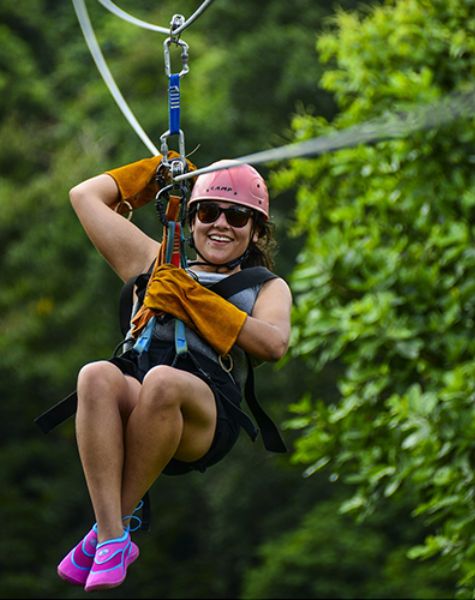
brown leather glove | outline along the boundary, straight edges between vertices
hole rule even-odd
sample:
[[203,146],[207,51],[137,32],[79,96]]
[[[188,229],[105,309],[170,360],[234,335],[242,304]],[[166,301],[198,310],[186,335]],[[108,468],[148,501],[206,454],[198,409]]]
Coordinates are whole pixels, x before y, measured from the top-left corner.
[[144,300],[143,311],[139,311],[132,323],[139,325],[144,315],[149,310],[170,314],[181,320],[188,326],[194,330],[221,355],[229,353],[236,340],[247,317],[247,313],[239,309],[217,294],[209,290],[193,279],[186,271],[169,264],[165,264],[156,268],[151,277]]
[[[121,200],[129,203],[133,209],[140,208],[155,198],[157,193],[161,187],[157,181],[155,176],[161,164],[163,156],[159,154],[156,156],[140,160],[105,172],[111,176],[115,181],[119,189]],[[180,157],[177,152],[170,150],[168,154],[169,161]],[[197,167],[187,159],[188,171],[196,170]],[[166,184],[171,183],[171,179],[166,179],[168,173],[164,172],[165,180]]]

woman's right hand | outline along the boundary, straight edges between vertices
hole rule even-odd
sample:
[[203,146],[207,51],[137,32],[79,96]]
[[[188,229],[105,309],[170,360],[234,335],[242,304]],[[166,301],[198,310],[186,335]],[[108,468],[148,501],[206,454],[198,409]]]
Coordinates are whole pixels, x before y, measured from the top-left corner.
[[[133,209],[140,208],[154,199],[157,193],[164,185],[168,185],[172,180],[168,169],[164,166],[162,167],[163,156],[159,154],[150,158],[142,159],[111,170],[106,171],[115,181],[119,190],[121,200],[130,204]],[[180,159],[179,154],[171,149],[166,156],[169,162]],[[196,166],[190,161],[186,159],[186,168],[190,171],[196,170]],[[157,182],[157,172],[159,177]]]

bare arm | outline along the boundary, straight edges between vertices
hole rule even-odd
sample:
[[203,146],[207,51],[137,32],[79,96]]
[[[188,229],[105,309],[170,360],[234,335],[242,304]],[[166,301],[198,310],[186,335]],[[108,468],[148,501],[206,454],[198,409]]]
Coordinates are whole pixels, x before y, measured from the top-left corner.
[[148,236],[132,223],[113,210],[120,200],[118,188],[113,178],[106,174],[101,174],[79,184],[70,190],[70,197],[72,205],[86,233],[94,245],[122,280],[126,281],[131,277],[147,270],[154,259],[157,255],[160,244]]
[[267,361],[275,361],[280,359],[287,351],[290,335],[290,314],[292,302],[291,292],[287,284],[281,278],[271,280],[264,285],[260,292],[251,315],[246,320],[237,339],[237,344],[242,347],[245,351],[259,359]]

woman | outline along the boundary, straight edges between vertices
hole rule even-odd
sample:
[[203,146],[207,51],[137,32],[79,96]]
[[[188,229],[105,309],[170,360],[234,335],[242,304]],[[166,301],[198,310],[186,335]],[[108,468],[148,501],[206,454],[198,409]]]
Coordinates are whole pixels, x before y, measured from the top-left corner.
[[[275,276],[264,283],[238,292],[226,300],[206,288],[250,266],[259,265],[269,266],[268,250],[270,239],[268,193],[264,180],[252,166],[242,165],[198,176],[189,201],[188,212],[192,244],[198,256],[187,271],[168,265],[156,265],[147,288],[143,306],[136,309],[126,353],[114,360],[94,362],[83,367],[78,376],[76,430],[79,452],[96,520],[94,526],[57,566],[60,577],[89,591],[115,587],[124,581],[128,565],[138,558],[138,547],[130,540],[130,521],[134,508],[161,473],[179,474],[195,468],[202,471],[223,458],[235,443],[241,426],[249,430],[250,420],[239,408],[246,372],[246,354],[256,361],[276,361],[285,354],[289,342],[291,297],[287,283]],[[93,244],[123,281],[149,271],[160,250],[160,245],[120,214],[124,202],[137,207],[154,197],[154,177],[162,158],[158,156],[115,169],[85,181],[72,189],[70,195],[73,208]],[[141,335],[150,312],[156,316],[151,345],[147,352],[140,354],[131,347]],[[175,355],[173,340],[174,322],[167,313],[185,322],[188,353]]]

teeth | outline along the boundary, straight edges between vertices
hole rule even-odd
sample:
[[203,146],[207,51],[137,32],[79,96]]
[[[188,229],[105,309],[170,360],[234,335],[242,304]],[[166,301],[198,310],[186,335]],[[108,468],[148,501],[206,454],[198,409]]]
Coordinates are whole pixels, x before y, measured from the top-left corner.
[[217,241],[231,241],[230,238],[226,237],[227,236],[212,235],[211,234],[210,239]]

